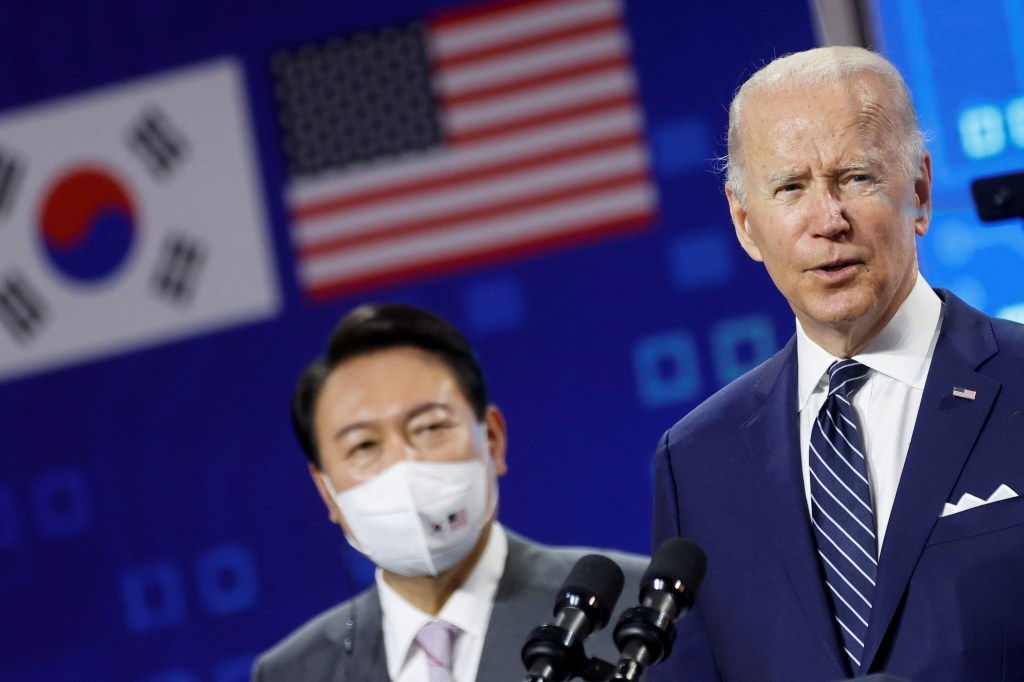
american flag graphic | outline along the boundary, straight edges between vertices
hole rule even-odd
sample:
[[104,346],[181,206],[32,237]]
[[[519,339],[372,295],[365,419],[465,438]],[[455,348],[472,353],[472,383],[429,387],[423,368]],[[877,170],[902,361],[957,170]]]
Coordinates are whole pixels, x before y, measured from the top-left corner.
[[657,203],[622,3],[618,0],[524,0],[461,10],[414,23],[281,51],[272,59],[276,94],[289,173],[286,196],[300,285],[314,301],[573,244],[595,237],[644,229],[654,221]]
[[969,400],[975,400],[978,393],[974,390],[961,387],[954,387],[953,392],[953,396]]
[[468,513],[466,509],[462,508],[453,513],[448,516],[449,529],[451,532],[467,525],[468,521]]

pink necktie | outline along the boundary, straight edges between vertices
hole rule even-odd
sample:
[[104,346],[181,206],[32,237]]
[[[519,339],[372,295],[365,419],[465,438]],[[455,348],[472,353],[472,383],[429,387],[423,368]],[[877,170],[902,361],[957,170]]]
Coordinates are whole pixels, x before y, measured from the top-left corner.
[[415,639],[416,644],[425,652],[428,661],[430,682],[455,682],[452,673],[452,651],[454,638],[459,633],[459,629],[455,626],[443,621],[432,621],[425,624],[419,631]]

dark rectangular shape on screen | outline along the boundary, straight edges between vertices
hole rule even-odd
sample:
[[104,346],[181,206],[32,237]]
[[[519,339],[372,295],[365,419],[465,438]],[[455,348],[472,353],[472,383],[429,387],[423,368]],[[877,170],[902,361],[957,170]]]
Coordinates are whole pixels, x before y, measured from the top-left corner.
[[430,86],[430,66],[422,22],[330,40],[323,43],[279,52],[271,62],[289,172],[294,176],[313,176],[324,171],[436,146],[441,142],[440,124]]
[[0,218],[6,213],[8,207],[13,203],[18,181],[23,170],[22,162],[15,156],[0,149]]
[[1024,172],[975,179],[971,184],[972,195],[979,218],[983,221],[988,222],[1014,218],[1024,218]]
[[0,321],[17,342],[27,342],[44,322],[46,315],[46,306],[38,294],[19,273],[9,273],[0,282]]

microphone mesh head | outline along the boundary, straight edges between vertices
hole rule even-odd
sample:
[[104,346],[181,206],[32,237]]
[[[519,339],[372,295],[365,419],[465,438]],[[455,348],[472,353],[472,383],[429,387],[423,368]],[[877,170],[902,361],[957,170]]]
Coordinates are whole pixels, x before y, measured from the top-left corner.
[[641,581],[644,591],[655,580],[659,579],[682,583],[690,600],[694,599],[705,577],[707,561],[703,550],[695,543],[684,538],[670,538],[662,543],[653,554],[650,564]]
[[568,604],[583,609],[595,623],[595,630],[606,624],[624,586],[624,576],[622,571],[614,561],[602,555],[591,554],[583,557],[573,567],[560,590],[560,597],[556,606],[556,612]]

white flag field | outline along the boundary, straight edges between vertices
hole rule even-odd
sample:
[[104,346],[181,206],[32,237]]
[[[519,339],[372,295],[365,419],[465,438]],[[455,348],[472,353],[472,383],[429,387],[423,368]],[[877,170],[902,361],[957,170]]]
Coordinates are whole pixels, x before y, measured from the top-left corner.
[[182,68],[0,114],[0,381],[269,318],[279,312],[281,301],[241,67],[235,60],[225,59]]

